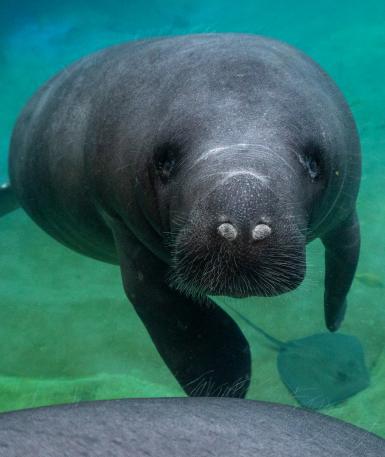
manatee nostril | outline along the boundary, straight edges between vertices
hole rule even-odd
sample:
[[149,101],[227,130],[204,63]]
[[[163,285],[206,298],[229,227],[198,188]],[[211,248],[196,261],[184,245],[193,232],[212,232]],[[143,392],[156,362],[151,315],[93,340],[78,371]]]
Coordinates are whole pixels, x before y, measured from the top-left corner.
[[235,227],[232,224],[228,223],[221,223],[223,224],[219,225],[217,230],[220,235],[229,241],[233,241],[237,236],[237,231]]
[[252,231],[252,238],[255,240],[262,240],[270,236],[272,230],[271,229],[268,225],[264,224],[259,224],[255,226]]

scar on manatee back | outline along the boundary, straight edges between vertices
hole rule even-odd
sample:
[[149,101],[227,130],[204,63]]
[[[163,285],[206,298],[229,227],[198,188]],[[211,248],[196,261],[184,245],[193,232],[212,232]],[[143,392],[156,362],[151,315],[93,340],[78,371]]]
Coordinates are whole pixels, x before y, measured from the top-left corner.
[[272,348],[278,351],[277,362],[277,368],[282,381],[289,391],[301,406],[313,409],[319,409],[338,404],[367,388],[370,384],[370,375],[365,362],[364,350],[358,338],[352,335],[333,333],[321,333],[298,339],[284,342],[273,337],[257,326],[231,306],[227,304],[228,308],[242,320],[267,339],[272,344]]

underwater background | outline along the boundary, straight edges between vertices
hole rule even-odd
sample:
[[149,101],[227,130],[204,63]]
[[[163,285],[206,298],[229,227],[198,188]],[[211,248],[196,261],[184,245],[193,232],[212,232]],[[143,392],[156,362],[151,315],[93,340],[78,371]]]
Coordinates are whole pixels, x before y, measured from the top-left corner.
[[[385,68],[385,1],[325,0],[321,2],[270,0],[162,0],[144,1],[95,0],[91,2],[17,1],[0,1],[0,182],[7,180],[7,153],[12,128],[18,114],[32,93],[50,77],[77,58],[108,45],[143,37],[204,32],[244,32],[261,34],[283,40],[301,49],[318,62],[333,78],[346,96],[357,122],[362,144],[363,172],[358,208],[361,223],[362,247],[358,271],[349,296],[349,307],[340,333],[356,336],[362,343],[371,379],[369,387],[340,404],[324,408],[322,412],[345,420],[385,437]],[[152,396],[183,396],[183,392],[157,353],[123,291],[119,268],[84,257],[62,246],[39,229],[21,209],[0,219],[0,411],[83,400]],[[323,317],[323,276],[324,254],[319,240],[308,245],[308,273],[300,289],[283,296],[242,300],[224,298],[219,301],[239,323],[250,343],[253,356],[253,377],[247,398],[298,405],[281,380],[276,367],[277,353],[259,333],[233,313],[227,306],[233,306],[251,321],[276,338],[285,341],[325,332]]]

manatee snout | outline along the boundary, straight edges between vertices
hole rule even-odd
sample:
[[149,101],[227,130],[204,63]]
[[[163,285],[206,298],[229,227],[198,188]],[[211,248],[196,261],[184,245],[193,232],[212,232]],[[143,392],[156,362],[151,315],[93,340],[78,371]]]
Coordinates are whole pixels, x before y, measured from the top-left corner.
[[236,297],[259,296],[272,296],[295,289],[303,280],[305,272],[305,238],[301,231],[293,214],[286,214],[289,207],[292,211],[294,206],[285,204],[272,190],[247,177],[243,176],[218,186],[214,184],[208,192],[200,197],[193,207],[188,218],[178,229],[174,240],[172,254],[171,285],[190,295],[223,295]]

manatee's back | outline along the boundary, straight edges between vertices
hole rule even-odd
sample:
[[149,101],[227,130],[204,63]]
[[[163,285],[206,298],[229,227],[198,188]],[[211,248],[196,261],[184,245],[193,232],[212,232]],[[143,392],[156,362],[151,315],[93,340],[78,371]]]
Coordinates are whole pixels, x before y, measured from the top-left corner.
[[385,457],[385,441],[363,430],[326,416],[288,406],[243,400],[220,398],[169,398],[165,399],[138,399],[94,402],[29,410],[0,415],[0,457],[63,457],[97,456],[132,457],[202,457],[206,456],[235,457]]

